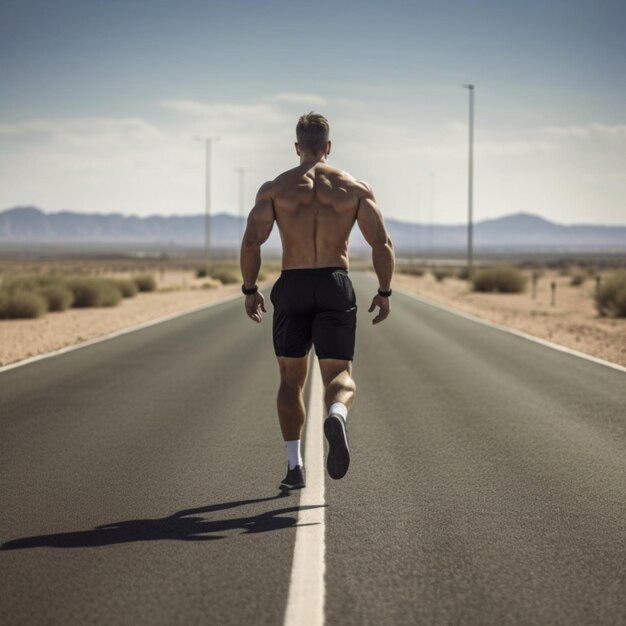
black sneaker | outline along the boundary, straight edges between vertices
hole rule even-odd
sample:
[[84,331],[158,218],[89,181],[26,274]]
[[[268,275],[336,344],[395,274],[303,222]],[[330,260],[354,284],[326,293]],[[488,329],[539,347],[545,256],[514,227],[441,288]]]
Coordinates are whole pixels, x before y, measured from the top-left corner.
[[291,490],[300,489],[305,487],[305,471],[303,466],[298,465],[291,469],[288,468],[287,475],[280,485],[280,489],[287,490]]
[[347,473],[350,461],[350,454],[348,446],[347,435],[345,420],[339,415],[330,414],[324,422],[324,433],[328,441],[329,447],[327,461],[327,470],[330,477],[334,479],[340,479]]

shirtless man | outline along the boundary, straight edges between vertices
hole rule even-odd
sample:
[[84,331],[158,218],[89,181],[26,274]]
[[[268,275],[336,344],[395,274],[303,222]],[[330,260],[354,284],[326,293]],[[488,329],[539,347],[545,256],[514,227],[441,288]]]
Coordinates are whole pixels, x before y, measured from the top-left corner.
[[313,343],[318,358],[325,391],[325,403],[328,413],[323,427],[329,446],[326,469],[333,480],[341,478],[347,473],[350,460],[346,429],[347,414],[355,396],[355,384],[351,376],[351,366],[354,354],[357,306],[354,291],[348,275],[348,239],[355,221],[372,249],[373,266],[379,281],[378,293],[373,297],[369,312],[379,309],[372,323],[377,324],[387,318],[390,312],[389,299],[395,262],[392,244],[370,186],[325,163],[331,147],[328,122],[322,115],[311,113],[301,117],[297,125],[295,149],[301,163],[259,188],[254,207],[249,215],[241,249],[241,266],[246,314],[259,324],[266,309],[264,297],[256,286],[261,263],[260,247],[269,237],[275,220],[278,225],[283,248],[282,271],[271,292],[270,299],[274,305],[273,338],[281,379],[277,400],[278,417],[288,456],[288,472],[280,487],[286,490],[304,488],[305,478],[300,443],[305,417],[303,390],[307,374],[309,348]]

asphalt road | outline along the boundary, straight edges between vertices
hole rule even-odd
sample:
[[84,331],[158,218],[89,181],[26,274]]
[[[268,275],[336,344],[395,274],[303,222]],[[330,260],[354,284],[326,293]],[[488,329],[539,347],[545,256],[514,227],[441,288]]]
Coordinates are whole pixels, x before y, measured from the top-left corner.
[[[357,400],[348,422],[353,457],[349,474],[341,481],[326,480],[326,578],[326,624],[626,624],[626,374],[453,315],[396,293],[390,319],[373,328],[366,310],[375,284],[367,276],[354,276],[360,310],[356,362]],[[285,613],[297,523],[299,496],[276,497],[286,462],[274,411],[277,370],[271,347],[270,317],[259,327],[245,317],[238,300],[0,374],[0,624],[281,624]]]

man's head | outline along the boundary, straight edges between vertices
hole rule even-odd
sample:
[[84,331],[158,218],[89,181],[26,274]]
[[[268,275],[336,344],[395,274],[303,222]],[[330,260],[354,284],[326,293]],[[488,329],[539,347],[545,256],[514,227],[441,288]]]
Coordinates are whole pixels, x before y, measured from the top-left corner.
[[297,154],[302,157],[304,154],[312,156],[327,156],[330,152],[331,143],[329,140],[329,124],[327,120],[323,115],[311,112],[300,117],[296,129],[297,141],[295,145]]

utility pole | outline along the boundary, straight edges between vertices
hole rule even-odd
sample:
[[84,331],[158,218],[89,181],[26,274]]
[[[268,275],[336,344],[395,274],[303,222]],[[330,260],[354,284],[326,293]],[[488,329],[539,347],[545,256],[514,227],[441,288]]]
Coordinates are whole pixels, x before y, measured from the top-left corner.
[[418,246],[419,213],[420,211],[420,189],[419,182],[415,182],[413,188],[413,195],[414,199],[413,210],[413,224],[411,241],[412,247],[412,265],[416,264],[419,255]]
[[468,176],[468,232],[467,259],[468,281],[471,281],[473,269],[473,163],[474,119],[474,84],[462,85],[469,90],[469,143]]
[[429,175],[429,195],[428,200],[429,224],[428,237],[429,259],[429,264],[434,265],[434,216],[435,194],[435,174],[431,171]]
[[244,205],[245,180],[245,176],[246,170],[240,167],[237,170],[239,177],[239,203],[238,226],[238,239],[240,246],[242,242],[243,232],[242,232],[245,208]]
[[211,155],[213,142],[219,140],[219,137],[196,137],[196,139],[205,142],[205,249],[207,268],[207,275],[209,275],[211,263],[211,225],[210,221],[211,217]]

